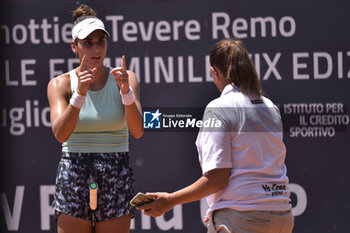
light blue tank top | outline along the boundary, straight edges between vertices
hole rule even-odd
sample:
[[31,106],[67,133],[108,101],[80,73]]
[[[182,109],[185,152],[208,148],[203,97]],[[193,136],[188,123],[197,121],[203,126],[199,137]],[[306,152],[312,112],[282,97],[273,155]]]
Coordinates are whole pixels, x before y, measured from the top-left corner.
[[[84,104],[80,111],[79,119],[75,128],[69,139],[62,144],[62,152],[85,152],[89,153],[112,152],[124,152],[128,151],[128,130],[125,115],[124,107],[122,103],[119,88],[116,83],[112,74],[109,74],[106,84],[101,90],[95,91],[88,90]],[[78,84],[78,78],[74,70],[70,71],[71,88],[73,93],[75,92]]]

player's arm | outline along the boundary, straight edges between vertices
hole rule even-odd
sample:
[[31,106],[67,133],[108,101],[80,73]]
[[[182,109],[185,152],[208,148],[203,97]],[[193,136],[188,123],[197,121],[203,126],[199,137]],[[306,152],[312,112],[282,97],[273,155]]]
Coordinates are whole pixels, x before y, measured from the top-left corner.
[[[138,82],[135,73],[127,70],[125,59],[125,55],[122,58],[122,66],[120,67],[114,68],[111,72],[115,77],[116,82],[119,87],[122,96],[126,114],[127,123],[129,130],[133,137],[138,139],[142,136],[144,131],[143,126],[142,111],[140,101],[140,90]],[[134,93],[135,101],[129,104],[130,99],[132,92]],[[128,101],[124,102],[124,98],[128,99]],[[130,89],[131,86],[131,91]]]
[[129,105],[125,105],[125,107],[127,122],[130,133],[132,134],[134,138],[140,138],[143,134],[144,130],[143,125],[142,110],[140,102],[140,91],[139,84],[136,77],[135,73],[131,71],[128,71],[129,77],[129,84],[134,93],[135,97],[135,101],[133,104]]
[[80,109],[76,108],[69,104],[69,100],[71,96],[70,89],[70,83],[69,74],[64,74],[51,80],[48,85],[47,92],[51,113],[51,118],[52,130],[55,137],[58,141],[62,143],[66,141],[70,136],[74,129],[78,120],[79,116]]

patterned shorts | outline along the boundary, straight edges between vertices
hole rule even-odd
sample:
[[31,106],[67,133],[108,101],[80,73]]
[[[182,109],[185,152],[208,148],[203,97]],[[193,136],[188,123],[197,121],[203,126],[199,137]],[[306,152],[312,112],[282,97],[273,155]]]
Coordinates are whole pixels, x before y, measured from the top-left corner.
[[106,153],[78,153],[62,152],[62,157],[58,165],[56,181],[56,191],[52,205],[56,212],[56,217],[60,213],[64,213],[76,217],[88,220],[91,220],[92,212],[89,206],[89,184],[94,181],[98,184],[97,200],[97,208],[95,211],[96,220],[99,222],[129,214],[134,215],[134,209],[129,203],[134,194],[133,186],[134,180],[133,170],[129,165],[129,159],[128,152]]

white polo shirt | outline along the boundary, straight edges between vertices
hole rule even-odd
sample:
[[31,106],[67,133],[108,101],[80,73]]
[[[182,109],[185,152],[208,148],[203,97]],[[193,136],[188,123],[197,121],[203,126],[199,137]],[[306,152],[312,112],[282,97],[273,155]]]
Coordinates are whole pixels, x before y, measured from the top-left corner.
[[272,210],[279,211],[291,209],[290,198],[290,192],[288,188],[288,180],[285,162],[286,149],[282,139],[283,133],[281,118],[279,110],[269,99],[262,97],[261,100],[253,100],[239,91],[237,87],[228,84],[224,89],[220,97],[210,102],[207,106],[203,117],[203,121],[222,122],[218,128],[212,127],[208,128],[202,127],[197,137],[196,144],[202,169],[204,175],[209,171],[218,168],[231,168],[231,174],[229,179],[229,183],[226,189],[213,194],[207,197],[207,201],[209,206],[208,213],[208,217],[215,209],[228,208],[232,208],[240,211],[259,210]]

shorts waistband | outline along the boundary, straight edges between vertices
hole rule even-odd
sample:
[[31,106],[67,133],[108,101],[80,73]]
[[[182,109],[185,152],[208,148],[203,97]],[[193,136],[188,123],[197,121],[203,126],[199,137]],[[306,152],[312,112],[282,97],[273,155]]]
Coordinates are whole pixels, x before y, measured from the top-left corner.
[[113,161],[123,159],[128,159],[128,152],[122,152],[102,153],[95,153],[77,152],[62,152],[61,154],[61,158],[64,159],[68,159],[73,161],[78,160],[87,160],[92,161],[96,160],[101,161]]

